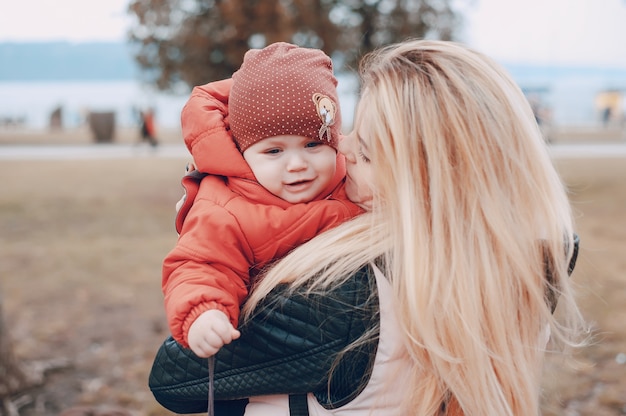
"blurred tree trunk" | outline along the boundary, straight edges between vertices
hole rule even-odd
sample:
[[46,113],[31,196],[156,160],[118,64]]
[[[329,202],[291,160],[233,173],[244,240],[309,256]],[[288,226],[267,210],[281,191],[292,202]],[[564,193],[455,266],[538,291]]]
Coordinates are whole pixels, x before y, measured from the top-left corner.
[[115,113],[109,111],[105,112],[89,112],[89,126],[94,138],[95,142],[100,143],[109,143],[113,141],[115,133]]

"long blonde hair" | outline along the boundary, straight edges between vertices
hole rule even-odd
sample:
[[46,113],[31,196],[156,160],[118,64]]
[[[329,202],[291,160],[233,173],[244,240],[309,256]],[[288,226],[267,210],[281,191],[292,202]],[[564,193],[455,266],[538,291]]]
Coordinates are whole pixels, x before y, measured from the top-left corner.
[[[573,247],[573,223],[566,190],[552,164],[526,97],[505,71],[488,57],[453,42],[412,40],[380,49],[364,58],[361,68],[362,94],[355,120],[367,148],[376,183],[373,211],[319,236],[295,250],[267,273],[253,292],[245,310],[250,311],[278,282],[291,282],[294,288],[308,281],[322,290],[364,265],[383,255],[386,275],[392,285],[412,373],[412,395],[406,398],[407,414],[430,415],[444,413],[450,415],[538,415],[543,351],[542,334],[549,324],[553,337],[573,346],[582,324],[566,269]],[[553,317],[548,300],[550,293],[558,293],[561,323]]]

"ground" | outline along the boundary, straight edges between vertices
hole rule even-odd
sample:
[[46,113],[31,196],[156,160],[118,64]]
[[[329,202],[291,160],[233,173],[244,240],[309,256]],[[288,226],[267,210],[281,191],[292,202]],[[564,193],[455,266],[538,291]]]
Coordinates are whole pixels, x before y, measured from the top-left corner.
[[[160,262],[177,240],[173,222],[174,204],[181,194],[179,182],[186,160],[153,158],[146,156],[135,159],[55,161],[1,161],[2,189],[0,196],[0,294],[4,301],[4,313],[16,353],[26,367],[54,359],[60,366],[47,372],[43,384],[14,397],[22,405],[20,414],[25,416],[56,415],[73,408],[75,415],[124,411],[128,414],[154,416],[170,414],[155,402],[147,387],[147,378],[155,351],[167,334],[160,290]],[[626,160],[613,158],[600,160],[582,159],[560,160],[555,163],[569,187],[581,241],[581,253],[573,279],[577,285],[584,314],[594,329],[595,343],[575,353],[575,360],[549,356],[546,367],[544,415],[580,415],[607,416],[626,415],[626,298],[626,250],[623,243],[626,239]]]

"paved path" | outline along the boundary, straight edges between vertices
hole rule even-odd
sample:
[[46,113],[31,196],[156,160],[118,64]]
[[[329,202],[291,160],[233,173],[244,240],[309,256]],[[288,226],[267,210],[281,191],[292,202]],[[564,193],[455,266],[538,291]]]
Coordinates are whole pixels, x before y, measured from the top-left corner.
[[0,146],[0,160],[61,160],[84,159],[112,159],[135,158],[182,158],[190,159],[191,157],[188,151],[184,145],[163,144],[156,147],[152,148],[144,144],[139,145],[131,144],[94,144],[92,145],[13,145]]
[[604,144],[554,144],[550,146],[550,152],[553,158],[625,158],[626,156],[626,143],[608,143]]
[[[163,144],[154,149],[146,145],[120,144],[94,144],[92,145],[56,145],[52,146],[40,145],[0,145],[0,160],[57,160],[90,159],[152,158],[169,158],[190,159],[189,153],[183,145]],[[626,158],[626,143],[613,143],[609,144],[555,144],[550,146],[550,153],[555,158],[588,158],[592,157],[609,158]]]

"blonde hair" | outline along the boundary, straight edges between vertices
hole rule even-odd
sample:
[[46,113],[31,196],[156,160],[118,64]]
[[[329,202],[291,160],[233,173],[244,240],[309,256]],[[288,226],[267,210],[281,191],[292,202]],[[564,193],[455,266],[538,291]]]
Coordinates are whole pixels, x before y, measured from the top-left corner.
[[[454,42],[412,40],[383,48],[365,57],[361,66],[362,94],[355,122],[367,147],[376,184],[373,211],[319,236],[297,249],[270,270],[252,294],[245,311],[250,311],[278,282],[291,282],[294,288],[307,282],[322,290],[382,255],[393,290],[412,372],[412,395],[406,398],[407,414],[426,415],[441,414],[442,403],[446,403],[444,415],[539,415],[541,369],[544,346],[540,339],[549,324],[553,337],[573,346],[583,322],[576,305],[566,266],[573,250],[573,223],[566,190],[552,164],[529,105],[521,90],[500,66],[485,56]],[[548,300],[551,293],[558,293],[561,323],[553,317]]]

